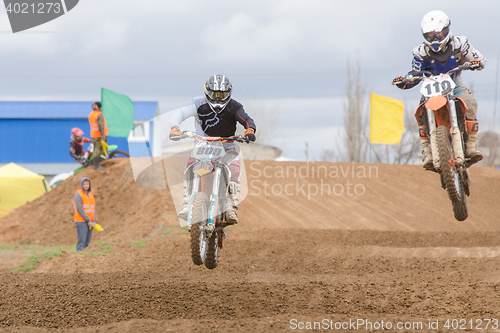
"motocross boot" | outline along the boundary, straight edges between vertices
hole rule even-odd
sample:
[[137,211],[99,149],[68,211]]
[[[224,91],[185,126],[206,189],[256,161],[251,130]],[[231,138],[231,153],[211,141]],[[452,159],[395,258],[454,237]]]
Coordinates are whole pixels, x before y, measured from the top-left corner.
[[429,145],[430,143],[429,139],[421,139],[421,142],[423,150],[422,153],[423,153],[423,157],[422,164],[424,169],[432,169],[434,168],[433,163],[432,153],[431,149]]
[[226,222],[232,224],[236,224],[238,223],[238,219],[237,214],[236,212],[238,208],[240,188],[240,184],[238,182],[230,181],[229,186],[229,192],[228,199],[226,205]]
[[465,157],[471,159],[469,163],[470,163],[470,165],[474,164],[482,160],[483,156],[481,152],[477,150],[477,134],[468,134],[468,137],[466,142],[465,143],[466,148],[465,153]]
[[188,190],[188,182],[185,178],[183,184],[183,207],[177,216],[178,218],[183,220],[186,221],[188,220],[189,208],[189,202],[190,200]]
[[101,156],[98,156],[93,159],[93,166],[94,170],[105,170],[105,168],[100,165],[101,161]]

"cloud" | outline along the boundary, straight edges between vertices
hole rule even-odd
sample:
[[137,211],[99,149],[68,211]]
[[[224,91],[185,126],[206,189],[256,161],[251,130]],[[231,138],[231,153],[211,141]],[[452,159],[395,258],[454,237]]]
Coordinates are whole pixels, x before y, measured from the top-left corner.
[[127,36],[130,34],[130,22],[108,18],[90,25],[80,37],[79,39],[81,48],[80,51],[85,55],[95,55],[109,51],[114,53],[118,51],[128,44]]
[[286,62],[289,58],[286,53],[291,51],[298,43],[302,37],[301,32],[297,30],[294,24],[282,19],[277,19],[270,22],[263,22],[255,19],[249,15],[244,13],[238,13],[233,15],[226,21],[210,24],[203,34],[202,40],[207,61],[212,62],[218,62],[222,61],[232,63],[245,64]]
[[[29,31],[52,31],[56,33],[0,34],[0,61],[5,64],[1,75],[12,78],[0,85],[0,90],[11,96],[33,95],[49,92],[59,92],[62,97],[84,95],[103,85],[142,96],[186,96],[198,90],[205,78],[217,72],[223,72],[234,80],[239,92],[251,95],[253,91],[263,92],[256,97],[306,97],[342,94],[345,80],[347,57],[360,56],[363,77],[367,79],[369,88],[381,86],[380,90],[394,91],[389,84],[393,77],[408,72],[411,62],[411,50],[421,41],[420,20],[428,10],[435,9],[435,1],[421,0],[417,9],[407,2],[398,0],[359,0],[347,2],[324,0],[280,0],[270,1],[191,0],[182,2],[170,0],[150,0],[141,2],[129,0],[85,0],[64,16]],[[452,32],[466,35],[477,49],[490,60],[484,73],[467,74],[479,84],[494,84],[498,49],[484,29],[486,23],[489,32],[500,30],[500,22],[495,16],[500,8],[500,0],[478,0],[476,5],[465,11],[452,0],[443,0],[440,4],[452,19]],[[6,14],[0,5],[0,31],[10,30]],[[23,80],[30,75],[44,79],[42,87],[36,80]]]
[[31,31],[22,32],[15,34],[11,33],[12,31],[7,14],[6,12],[0,12],[0,38],[2,47],[0,49],[0,57],[4,55],[11,57],[14,62],[18,59],[19,54],[35,56],[49,56],[55,54],[54,50],[57,46],[57,36],[48,29],[43,30],[42,34]]

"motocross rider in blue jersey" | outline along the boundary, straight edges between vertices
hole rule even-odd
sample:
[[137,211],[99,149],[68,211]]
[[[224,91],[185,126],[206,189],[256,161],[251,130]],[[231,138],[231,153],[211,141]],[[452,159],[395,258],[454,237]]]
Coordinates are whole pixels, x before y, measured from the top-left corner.
[[[444,12],[436,10],[426,14],[421,23],[422,32],[424,37],[424,42],[416,47],[413,51],[412,69],[407,76],[417,76],[419,71],[428,71],[435,75],[445,73],[458,66],[467,63],[476,66],[476,70],[483,70],[486,60],[483,55],[473,48],[465,36],[452,36],[450,29],[450,20]],[[465,157],[470,158],[472,163],[479,162],[484,157],[477,149],[477,102],[466,86],[459,72],[452,73],[451,77],[456,84],[453,93],[465,103],[467,109],[465,114],[467,126],[470,130],[464,136],[466,149]],[[419,122],[423,151],[423,167],[427,169],[433,168],[433,161],[424,117]],[[418,81],[396,84],[400,89],[408,89],[417,85]],[[392,80],[396,83],[402,81],[405,77],[399,76]]]

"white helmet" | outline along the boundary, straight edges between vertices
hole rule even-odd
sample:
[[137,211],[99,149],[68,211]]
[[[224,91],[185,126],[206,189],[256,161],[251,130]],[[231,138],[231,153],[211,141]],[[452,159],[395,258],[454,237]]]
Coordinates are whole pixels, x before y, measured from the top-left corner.
[[429,12],[425,15],[421,23],[422,32],[424,37],[424,41],[434,52],[438,52],[443,51],[450,38],[451,33],[449,27],[451,22],[448,17],[444,12],[437,10]]
[[216,74],[208,78],[204,85],[205,91],[205,96],[208,103],[210,107],[214,112],[218,113],[222,112],[229,102],[231,98],[232,88],[232,84],[226,76],[220,74]]

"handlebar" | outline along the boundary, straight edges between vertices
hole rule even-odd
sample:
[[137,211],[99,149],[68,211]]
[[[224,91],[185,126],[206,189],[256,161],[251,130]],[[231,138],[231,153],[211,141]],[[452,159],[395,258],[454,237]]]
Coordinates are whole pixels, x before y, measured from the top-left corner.
[[248,140],[241,136],[221,137],[210,137],[204,136],[200,134],[188,131],[183,131],[179,137],[181,139],[192,138],[199,142],[203,141],[210,142],[222,142],[220,143],[234,142],[234,141],[242,143],[248,143],[252,142]]
[[[428,71],[418,71],[413,73],[416,75],[410,74],[408,74],[402,81],[396,82],[392,81],[392,85],[404,84],[417,81],[422,81],[425,77],[429,77],[434,76],[434,74]],[[472,65],[471,64],[467,62],[462,65],[458,66],[443,74],[445,74],[449,75],[459,71],[466,70],[470,70],[474,69],[479,68],[480,64]]]

